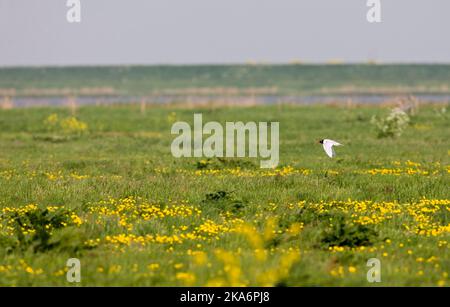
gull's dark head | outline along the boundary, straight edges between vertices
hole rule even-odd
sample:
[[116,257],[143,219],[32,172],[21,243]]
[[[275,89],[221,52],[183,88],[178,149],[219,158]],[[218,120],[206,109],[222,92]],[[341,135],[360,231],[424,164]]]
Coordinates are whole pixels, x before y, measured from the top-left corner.
[[323,138],[322,140],[318,141],[318,143],[323,144],[323,140],[324,142]]

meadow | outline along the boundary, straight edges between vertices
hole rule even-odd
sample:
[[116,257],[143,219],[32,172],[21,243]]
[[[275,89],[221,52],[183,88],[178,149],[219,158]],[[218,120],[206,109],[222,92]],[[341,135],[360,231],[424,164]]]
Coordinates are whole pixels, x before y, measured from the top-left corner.
[[[139,105],[89,106],[75,108],[16,108],[0,111],[0,285],[7,286],[267,286],[448,286],[450,265],[449,251],[450,215],[450,116],[443,105],[419,105],[401,136],[380,138],[371,120],[374,115],[385,116],[388,112],[387,107],[326,105],[298,106],[281,104],[276,106],[214,107],[153,106],[143,110]],[[173,158],[170,151],[172,123],[179,121],[192,122],[194,113],[202,113],[205,121],[280,121],[280,163],[276,169],[259,169],[259,159],[241,158]],[[81,283],[69,283],[66,279],[68,258],[78,258],[81,262]],[[381,283],[369,283],[366,278],[369,258],[378,258],[381,263]],[[345,145],[336,149],[337,158],[327,158],[318,140],[331,137]]]

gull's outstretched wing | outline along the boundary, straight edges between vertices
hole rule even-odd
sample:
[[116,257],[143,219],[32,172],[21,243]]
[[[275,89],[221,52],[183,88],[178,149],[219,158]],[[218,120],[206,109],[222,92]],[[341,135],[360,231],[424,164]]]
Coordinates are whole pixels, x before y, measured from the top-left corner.
[[327,155],[331,158],[332,158],[336,155],[334,150],[333,147],[334,146],[340,146],[341,144],[335,141],[327,139],[323,140],[323,147]]
[[323,145],[323,147],[327,155],[331,158],[333,158],[335,155],[334,148],[333,150],[333,145],[324,142]]

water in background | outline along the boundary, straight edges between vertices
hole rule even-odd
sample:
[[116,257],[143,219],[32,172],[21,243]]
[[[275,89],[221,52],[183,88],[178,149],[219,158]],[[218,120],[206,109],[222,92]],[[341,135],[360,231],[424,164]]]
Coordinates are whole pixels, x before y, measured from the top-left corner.
[[[15,107],[50,106],[62,106],[67,105],[69,100],[79,105],[102,105],[128,103],[165,104],[175,103],[204,104],[211,103],[237,105],[270,104],[286,103],[291,104],[313,104],[346,103],[379,104],[394,100],[399,96],[383,95],[357,95],[309,96],[289,96],[269,95],[247,96],[182,96],[165,95],[161,96],[150,96],[146,97],[130,96],[80,96],[75,98],[59,97],[14,97],[9,99],[11,104]],[[450,94],[423,94],[413,96],[421,102],[436,103],[450,103]]]

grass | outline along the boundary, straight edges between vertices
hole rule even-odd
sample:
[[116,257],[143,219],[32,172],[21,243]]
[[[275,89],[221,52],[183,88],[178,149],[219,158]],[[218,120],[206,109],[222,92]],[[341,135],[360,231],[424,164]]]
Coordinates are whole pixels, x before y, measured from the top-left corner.
[[[290,286],[325,285],[387,286],[448,285],[449,259],[449,144],[450,134],[448,114],[437,111],[437,106],[422,106],[400,138],[379,138],[370,121],[373,115],[385,114],[387,110],[378,107],[300,106],[260,106],[244,108],[212,108],[154,107],[142,112],[138,106],[82,107],[76,110],[77,122],[67,121],[72,130],[52,126],[49,116],[56,113],[59,119],[70,118],[70,110],[63,108],[37,108],[0,110],[0,285],[32,286],[55,285],[75,285],[66,281],[66,260],[76,257],[81,261],[81,285],[234,285],[286,285]],[[178,119],[192,123],[195,112],[203,113],[203,121],[280,121],[280,164],[276,170],[261,170],[257,159],[173,158],[170,152],[172,123]],[[346,145],[337,149],[337,158],[329,159],[316,141],[327,136]],[[367,260],[376,257],[381,261],[381,284],[367,283]],[[87,130],[83,130],[80,123],[87,123]]]
[[234,65],[166,66],[94,67],[14,68],[0,68],[0,96],[47,96],[86,95],[91,96],[100,95],[155,95],[168,94],[173,95],[214,94],[219,96],[273,94],[277,95],[370,94],[410,94],[431,93],[450,94],[450,65],[379,65],[359,64],[357,65]]

